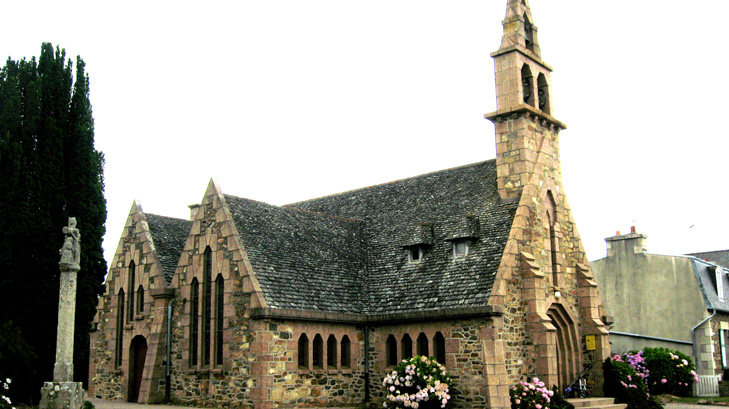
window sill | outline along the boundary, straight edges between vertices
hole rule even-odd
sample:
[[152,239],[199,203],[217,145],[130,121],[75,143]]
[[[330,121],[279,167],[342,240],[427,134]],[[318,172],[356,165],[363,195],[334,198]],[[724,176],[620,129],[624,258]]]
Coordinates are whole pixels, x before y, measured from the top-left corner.
[[142,314],[137,314],[134,319],[137,320],[142,320],[146,317]]
[[126,330],[130,330],[133,329],[133,323],[128,323],[127,324],[126,323],[124,327]]

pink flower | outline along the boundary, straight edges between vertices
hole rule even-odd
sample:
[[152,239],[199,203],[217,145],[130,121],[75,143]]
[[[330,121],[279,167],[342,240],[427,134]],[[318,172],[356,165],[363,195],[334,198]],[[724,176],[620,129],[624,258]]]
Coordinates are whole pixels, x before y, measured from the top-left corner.
[[664,377],[662,380],[661,378],[661,383],[663,384],[667,383],[667,381]]
[[534,407],[537,409],[541,409],[542,407],[542,405],[538,404]]

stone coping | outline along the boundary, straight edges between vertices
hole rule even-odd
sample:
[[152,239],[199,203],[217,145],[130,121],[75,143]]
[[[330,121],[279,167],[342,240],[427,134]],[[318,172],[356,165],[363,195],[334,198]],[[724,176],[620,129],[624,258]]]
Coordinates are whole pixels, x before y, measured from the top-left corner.
[[490,56],[494,58],[500,55],[508,53],[514,51],[516,51],[529,58],[549,71],[552,72],[553,68],[548,64],[543,61],[540,56],[528,49],[521,45],[511,44],[498,50],[491,53]]
[[251,319],[276,319],[357,324],[378,324],[420,321],[430,321],[442,319],[470,318],[488,316],[501,316],[505,313],[503,307],[499,306],[482,306],[484,307],[462,308],[383,314],[375,314],[371,315],[361,314],[335,313],[318,311],[283,309],[264,307],[251,309],[250,314]]
[[527,112],[548,122],[560,130],[568,129],[567,128],[566,124],[528,104],[521,104],[514,108],[501,110],[485,114],[484,117],[494,123],[515,114],[523,113]]

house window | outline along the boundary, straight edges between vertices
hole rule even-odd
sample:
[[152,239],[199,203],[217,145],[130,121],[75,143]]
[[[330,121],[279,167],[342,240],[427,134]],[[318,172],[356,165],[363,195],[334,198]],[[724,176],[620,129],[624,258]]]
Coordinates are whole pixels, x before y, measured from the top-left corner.
[[135,265],[134,261],[131,261],[129,266],[128,277],[128,289],[129,297],[127,307],[127,315],[126,319],[128,323],[134,320],[135,310],[134,296],[135,288]]
[[394,336],[392,334],[387,337],[386,343],[386,360],[388,366],[393,366],[397,365],[398,361],[397,354],[397,342]]
[[444,365],[446,360],[445,343],[445,339],[442,333],[439,330],[435,335],[433,340],[434,348],[434,354],[438,362]]
[[409,257],[409,262],[413,263],[417,263],[421,261],[423,256],[423,248],[420,246],[413,246],[408,249]]
[[309,343],[308,338],[305,333],[300,335],[298,342],[298,363],[299,369],[308,369],[309,355]]
[[338,345],[336,339],[334,335],[329,335],[327,342],[327,369],[336,369],[337,361],[337,353]]
[[418,337],[417,340],[417,351],[418,355],[423,356],[428,356],[429,354],[429,349],[428,340],[427,336],[423,333],[421,332]]
[[351,348],[350,341],[347,335],[343,335],[341,342],[341,352],[340,356],[341,360],[341,368],[349,368],[351,365]]
[[190,366],[196,367],[198,362],[198,348],[199,326],[199,283],[197,278],[193,278],[191,285],[190,320],[190,337],[189,341],[190,345]]
[[123,287],[118,293],[117,302],[117,312],[116,333],[115,356],[115,367],[118,368],[121,366],[122,362],[123,335],[124,327],[124,301],[125,295]]
[[201,351],[202,359],[202,365],[206,366],[210,365],[210,361],[211,353],[210,353],[212,325],[211,326],[212,294],[212,252],[210,247],[206,247],[203,257],[203,293],[202,297],[203,301],[202,316],[203,335]]
[[141,284],[138,288],[137,292],[136,309],[136,314],[140,315],[143,314],[144,310],[144,289],[142,285]]
[[402,359],[404,360],[409,359],[413,357],[413,347],[412,340],[409,334],[404,334],[401,341]]
[[313,355],[312,360],[313,367],[319,369],[323,368],[323,340],[320,334],[316,334],[316,335],[313,341],[313,345],[312,351]]
[[224,280],[221,274],[219,274],[216,279],[215,285],[216,289],[215,304],[216,311],[215,324],[215,365],[223,365],[223,340],[224,318]]
[[468,246],[468,241],[464,239],[461,239],[453,241],[453,250],[454,258],[460,258],[464,257],[468,254],[469,244]]

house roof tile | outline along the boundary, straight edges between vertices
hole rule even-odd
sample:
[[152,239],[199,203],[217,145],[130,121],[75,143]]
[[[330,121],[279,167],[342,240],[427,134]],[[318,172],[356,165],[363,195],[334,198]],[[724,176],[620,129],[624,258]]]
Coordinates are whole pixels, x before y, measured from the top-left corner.
[[148,224],[152,238],[167,284],[171,283],[187,237],[190,232],[193,223],[189,220],[173,218],[147,213],[145,213],[145,218]]

